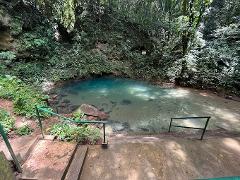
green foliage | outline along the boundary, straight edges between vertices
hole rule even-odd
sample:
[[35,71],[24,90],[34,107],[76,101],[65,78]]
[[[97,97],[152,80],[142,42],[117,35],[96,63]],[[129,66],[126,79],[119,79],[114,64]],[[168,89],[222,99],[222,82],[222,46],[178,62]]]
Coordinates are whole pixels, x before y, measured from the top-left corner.
[[9,113],[3,109],[0,109],[0,122],[4,129],[6,133],[7,133],[14,129],[15,120],[11,117]]
[[18,65],[14,66],[11,74],[18,77],[22,77],[20,78],[25,81],[29,81],[30,83],[34,83],[34,85],[39,85],[44,77],[43,70],[43,64],[36,62],[28,62],[24,63],[18,63]]
[[[202,31],[197,31],[195,41],[195,45],[190,53],[186,57],[187,59],[189,72],[186,74],[185,78],[182,83],[186,85],[190,85],[196,87],[221,91],[224,91],[231,94],[235,94],[240,95],[239,91],[240,87],[240,75],[239,71],[240,57],[239,49],[240,45],[239,40],[240,34],[239,25],[240,27],[239,21],[235,23],[237,13],[231,13],[229,12],[235,10],[240,7],[239,3],[235,1],[227,0],[228,1],[216,3],[219,1],[214,1],[213,7],[208,13],[204,20],[204,25]],[[226,14],[227,12],[231,14]]]
[[31,126],[25,125],[21,127],[16,130],[16,133],[21,136],[30,135],[33,131],[34,130],[30,127]]
[[46,106],[45,100],[46,98],[47,97],[43,95],[36,90],[35,90],[31,87],[25,84],[20,80],[15,77],[11,76],[0,76],[0,98],[9,99],[13,100],[14,106],[14,111],[15,113],[29,117],[36,117],[36,113],[35,106],[37,105],[42,106]]
[[50,131],[52,135],[54,135],[58,136],[59,139],[67,141],[75,141],[83,143],[88,143],[95,144],[100,138],[100,131],[98,128],[94,128],[87,125],[80,126],[76,126],[67,124],[55,124],[51,129]]
[[76,111],[78,112],[74,112],[72,115],[75,120],[80,120],[84,117],[84,113],[80,111]]
[[83,48],[77,44],[70,48],[72,49],[62,48],[58,49],[55,51],[55,55],[49,60],[49,64],[50,62],[52,68],[53,68],[49,75],[53,81],[72,79],[76,77],[85,77],[89,75],[90,74],[98,74],[107,73],[111,72],[111,64],[107,61],[106,57],[102,54],[101,53],[88,51]]
[[20,18],[14,17],[12,20],[11,24],[10,25],[10,31],[13,36],[15,36],[19,35],[22,31],[23,22],[22,21]]
[[[166,72],[170,64],[166,57],[173,59],[174,54],[170,49],[180,49],[175,47],[181,40],[181,29],[178,25],[178,19],[181,15],[181,2],[161,0],[161,2],[153,1],[144,1],[140,0],[132,2],[127,1],[119,2],[112,0],[111,2],[85,1],[78,2],[74,1],[44,1],[37,1],[41,10],[48,15],[53,17],[71,33],[72,39],[71,44],[59,44],[53,41],[53,33],[48,25],[35,28],[33,32],[25,32],[17,39],[18,51],[28,56],[20,58],[20,62],[17,62],[8,69],[10,73],[30,82],[40,82],[45,78],[56,81],[85,77],[95,74],[99,75],[106,74],[117,74],[135,78],[140,78],[149,80],[158,79],[168,79]],[[149,53],[146,55],[142,55],[141,48],[145,49]]]
[[[37,0],[37,6],[48,19],[48,23],[37,26],[33,31],[24,31],[16,38],[16,52],[18,56],[18,61],[10,64],[0,64],[1,73],[9,73],[29,82],[38,84],[45,79],[53,81],[60,81],[91,76],[92,75],[113,74],[147,80],[174,81],[177,76],[181,76],[182,84],[197,87],[215,89],[227,89],[235,93],[239,91],[239,29],[240,5],[238,1],[230,0],[223,1],[219,0],[177,0],[137,0],[133,1],[125,0],[120,1],[114,0],[105,1],[87,0],[76,1],[70,0],[45,1]],[[67,31],[62,33],[62,41],[58,42],[54,41],[54,32],[59,24],[65,27]],[[21,106],[26,103],[20,97],[15,103]],[[197,29],[201,23],[201,29]],[[9,55],[10,59],[15,57]],[[141,53],[146,50],[146,54]],[[19,21],[19,25],[23,22]]]
[[5,60],[14,60],[16,58],[16,54],[14,52],[10,51],[5,51],[7,52],[0,52],[0,59]]
[[44,51],[48,51],[49,45],[50,47],[48,38],[39,36],[39,34],[37,33],[24,33],[19,40],[18,45],[19,52],[20,51],[28,51],[35,52]]
[[72,31],[73,30],[76,19],[75,14],[75,10],[77,6],[78,1],[70,0],[63,0],[49,1],[37,0],[36,2],[44,13],[49,16],[50,15],[64,26],[68,31]]

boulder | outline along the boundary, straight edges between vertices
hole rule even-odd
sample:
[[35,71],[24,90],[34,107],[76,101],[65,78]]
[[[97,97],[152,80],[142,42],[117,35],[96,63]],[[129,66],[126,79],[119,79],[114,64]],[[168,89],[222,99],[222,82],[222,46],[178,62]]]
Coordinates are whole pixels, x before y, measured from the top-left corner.
[[94,116],[87,116],[86,119],[91,121],[92,119],[94,121],[98,119],[98,117]]
[[48,92],[54,88],[55,86],[54,82],[49,81],[45,79],[43,83],[41,84],[42,88],[42,89],[44,92]]
[[173,83],[163,83],[162,86],[164,88],[174,88],[175,86],[175,84]]
[[56,98],[57,100],[58,95],[56,94],[52,95],[51,98],[55,100]]
[[56,99],[51,99],[53,98],[47,100],[48,105],[54,105],[59,104],[59,101]]
[[89,116],[92,116],[97,117],[102,120],[105,119],[109,118],[108,117],[108,116],[105,112],[98,110],[95,106],[87,104],[82,104],[79,109],[80,111]]

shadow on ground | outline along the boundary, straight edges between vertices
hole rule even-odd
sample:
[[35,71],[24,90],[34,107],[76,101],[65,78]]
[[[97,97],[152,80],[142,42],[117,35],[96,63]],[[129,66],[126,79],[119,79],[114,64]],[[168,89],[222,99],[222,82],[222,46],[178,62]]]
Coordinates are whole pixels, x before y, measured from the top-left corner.
[[194,139],[179,138],[173,137],[167,137],[163,138],[159,137],[137,137],[139,138],[129,137],[115,137],[110,140],[110,144],[108,149],[103,149],[99,146],[91,146],[82,172],[81,180],[92,180],[96,179],[109,180],[118,180],[122,179],[126,180],[157,179],[180,179],[190,179],[208,177],[208,178],[212,177],[235,176],[240,175],[240,137],[229,138],[210,138],[202,141]]

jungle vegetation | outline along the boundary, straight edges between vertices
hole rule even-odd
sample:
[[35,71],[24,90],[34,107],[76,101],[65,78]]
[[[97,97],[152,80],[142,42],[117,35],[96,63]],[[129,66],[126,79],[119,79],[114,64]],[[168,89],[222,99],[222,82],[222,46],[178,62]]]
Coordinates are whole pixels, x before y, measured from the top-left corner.
[[112,74],[116,76],[126,77],[151,81],[170,82],[183,86],[198,88],[209,89],[226,93],[239,95],[240,90],[240,1],[232,0],[10,0],[0,0],[0,70],[1,76],[9,75],[14,76],[29,84],[39,87],[43,81],[51,81],[55,82]]

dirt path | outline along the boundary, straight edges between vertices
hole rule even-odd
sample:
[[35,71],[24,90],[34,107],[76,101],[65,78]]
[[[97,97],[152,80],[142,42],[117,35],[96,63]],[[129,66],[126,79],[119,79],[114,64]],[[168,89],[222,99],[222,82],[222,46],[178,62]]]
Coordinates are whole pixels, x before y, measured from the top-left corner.
[[173,179],[180,179],[178,180],[199,178],[231,176],[240,176],[240,137],[230,138],[212,138],[201,141],[195,139],[191,139],[171,137],[162,137],[144,137],[138,138],[126,137],[126,139],[122,138],[114,138],[110,139],[110,144],[108,149],[103,149],[99,146],[90,146],[87,158],[82,172],[81,180],[92,180],[96,179],[109,180],[133,180],[166,179],[172,180]]

